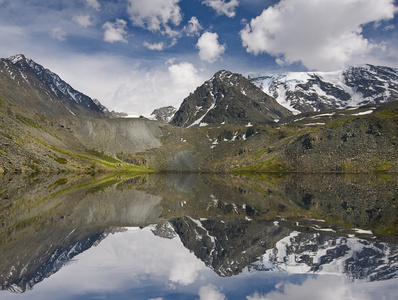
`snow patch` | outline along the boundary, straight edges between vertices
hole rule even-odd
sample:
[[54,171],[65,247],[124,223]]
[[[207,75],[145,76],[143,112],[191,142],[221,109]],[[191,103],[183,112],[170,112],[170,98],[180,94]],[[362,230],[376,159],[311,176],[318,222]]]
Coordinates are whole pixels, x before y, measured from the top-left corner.
[[352,116],[358,116],[365,115],[373,113],[373,110],[369,110],[367,111],[361,112],[356,114],[352,114]]

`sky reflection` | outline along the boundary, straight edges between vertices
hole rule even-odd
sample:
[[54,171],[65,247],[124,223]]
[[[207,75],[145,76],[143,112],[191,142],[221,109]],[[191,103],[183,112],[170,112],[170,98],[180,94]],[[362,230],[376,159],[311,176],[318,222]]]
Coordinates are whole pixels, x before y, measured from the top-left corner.
[[398,279],[370,283],[361,281],[351,283],[343,276],[330,275],[296,274],[281,272],[249,271],[246,267],[240,275],[229,277],[220,277],[184,246],[178,236],[171,239],[159,237],[153,234],[154,225],[143,228],[129,228],[125,231],[111,234],[97,245],[78,255],[67,265],[48,278],[34,286],[33,290],[20,294],[14,294],[7,291],[0,291],[2,299],[191,299],[294,299],[394,299],[398,294]]

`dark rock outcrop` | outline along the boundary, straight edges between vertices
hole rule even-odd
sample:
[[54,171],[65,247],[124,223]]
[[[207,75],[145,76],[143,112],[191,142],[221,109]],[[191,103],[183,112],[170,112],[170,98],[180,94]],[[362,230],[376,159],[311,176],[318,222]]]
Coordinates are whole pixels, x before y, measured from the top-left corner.
[[370,104],[377,104],[394,101],[398,100],[398,69],[380,66],[368,65],[364,65],[355,67],[351,66],[346,69],[332,72],[293,72],[271,75],[257,75],[249,77],[250,81],[254,83],[264,91],[288,107],[297,112],[306,112],[319,111],[333,109],[342,109]]
[[60,115],[67,116],[81,116],[98,117],[102,118],[107,117],[99,106],[88,96],[76,90],[64,81],[56,74],[22,55],[16,55],[9,58],[0,59],[0,96],[24,107],[26,107],[40,114],[56,116]]
[[291,115],[291,112],[277,103],[276,100],[266,94],[242,75],[223,70],[216,73],[212,78],[196,89],[196,91],[185,99],[169,124],[183,127],[200,126],[204,126],[208,124],[225,124],[246,125],[250,123],[259,124],[273,123],[277,120]]

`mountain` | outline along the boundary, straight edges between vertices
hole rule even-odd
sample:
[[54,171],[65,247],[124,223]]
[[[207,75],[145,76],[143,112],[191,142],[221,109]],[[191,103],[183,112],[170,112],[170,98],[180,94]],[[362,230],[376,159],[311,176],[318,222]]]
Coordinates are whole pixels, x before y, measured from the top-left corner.
[[110,111],[96,99],[93,99],[93,101],[100,109],[104,114],[106,117],[111,118],[123,118],[128,116],[128,114],[123,112],[115,112],[114,110]]
[[212,78],[196,89],[194,93],[185,98],[183,102],[171,121],[170,124],[183,127],[202,126],[209,124],[225,124],[246,125],[250,123],[262,124],[273,123],[277,120],[291,115],[291,112],[277,103],[276,100],[266,94],[242,75],[223,70],[216,73]]
[[[41,282],[52,275],[57,273],[62,267],[71,263],[74,257],[80,254],[98,244],[110,234],[117,232],[124,231],[124,228],[118,228],[108,227],[110,228],[66,229],[58,229],[43,231],[38,234],[34,234],[19,242],[14,247],[20,246],[18,250],[13,248],[14,252],[5,252],[2,258],[7,258],[7,263],[2,264],[0,268],[0,290],[6,290],[16,293],[23,293],[32,289],[36,284]],[[13,257],[16,253],[20,254],[19,260],[15,261]]]
[[167,123],[171,121],[177,110],[175,107],[171,106],[166,106],[168,107],[162,107],[154,110],[151,114],[150,118],[153,119],[163,122],[165,122]]
[[272,247],[276,242],[284,236],[289,234],[289,230],[274,226],[272,221],[260,220],[256,221],[242,220],[236,220],[232,222],[204,219],[197,220],[190,217],[184,217],[171,220],[170,222],[185,247],[196,255],[200,259],[220,276],[227,277],[239,274],[249,264],[256,261],[267,249]]
[[0,96],[12,102],[33,110],[41,114],[55,116],[59,115],[68,116],[86,116],[103,118],[108,116],[103,111],[103,106],[95,103],[91,98],[76,90],[64,81],[56,74],[47,69],[21,54],[8,58],[0,59]]
[[391,243],[371,242],[367,240],[354,237],[337,237],[321,235],[320,233],[311,234],[294,231],[289,235],[277,242],[274,248],[269,249],[261,256],[259,260],[248,267],[249,271],[285,271],[295,273],[344,274],[351,282],[358,280],[375,281],[385,280],[397,277],[398,269],[397,265],[398,257],[398,250],[396,245]]
[[249,76],[250,81],[277,100],[280,104],[296,113],[325,110],[330,109],[342,109],[362,106],[369,104],[377,104],[398,100],[398,69],[380,66],[368,65],[363,65],[333,72],[294,72],[270,75],[253,75]]
[[[220,276],[227,277],[239,274],[247,267],[249,271],[287,272],[295,274],[307,273],[343,275],[351,281],[361,280],[374,281],[386,280],[397,277],[398,271],[398,249],[395,244],[369,240],[353,236],[337,236],[332,228],[322,228],[315,224],[309,227],[299,227],[295,222],[286,220],[278,221],[254,220],[247,219],[243,220],[236,219],[232,222],[206,219],[194,219],[190,217],[183,217],[170,220],[170,223],[186,248],[187,248]],[[304,228],[308,231],[319,230],[318,233],[296,231],[295,229],[303,230]]]

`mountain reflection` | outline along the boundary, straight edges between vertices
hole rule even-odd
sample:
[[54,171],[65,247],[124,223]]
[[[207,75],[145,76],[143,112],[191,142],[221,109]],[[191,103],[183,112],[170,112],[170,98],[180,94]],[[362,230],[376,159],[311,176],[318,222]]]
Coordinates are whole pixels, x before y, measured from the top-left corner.
[[[178,291],[181,297],[196,297],[203,286],[221,293],[214,283],[222,281],[228,299],[241,299],[231,291],[237,286],[246,285],[244,297],[249,296],[255,298],[255,292],[268,293],[273,289],[265,285],[263,276],[275,283],[287,274],[329,274],[343,276],[348,281],[378,281],[395,278],[398,274],[397,203],[398,180],[396,176],[319,174],[313,175],[273,175],[269,174],[242,176],[227,174],[182,174],[166,173],[128,179],[120,178],[80,178],[58,175],[28,178],[17,177],[5,178],[1,184],[1,216],[0,281],[3,290],[20,293],[34,289],[25,294],[34,298],[36,285],[54,289],[59,283],[51,287],[52,275],[76,268],[84,268],[84,263],[91,253],[101,252],[96,258],[98,273],[108,273],[116,278],[125,275],[141,286],[142,298],[166,297],[167,291]],[[97,284],[81,281],[79,289],[91,288]],[[113,283],[131,292],[131,282],[126,286],[119,281]],[[96,282],[110,279],[104,274]],[[151,291],[144,291],[146,286],[152,286]],[[82,274],[89,272],[79,269]]]

